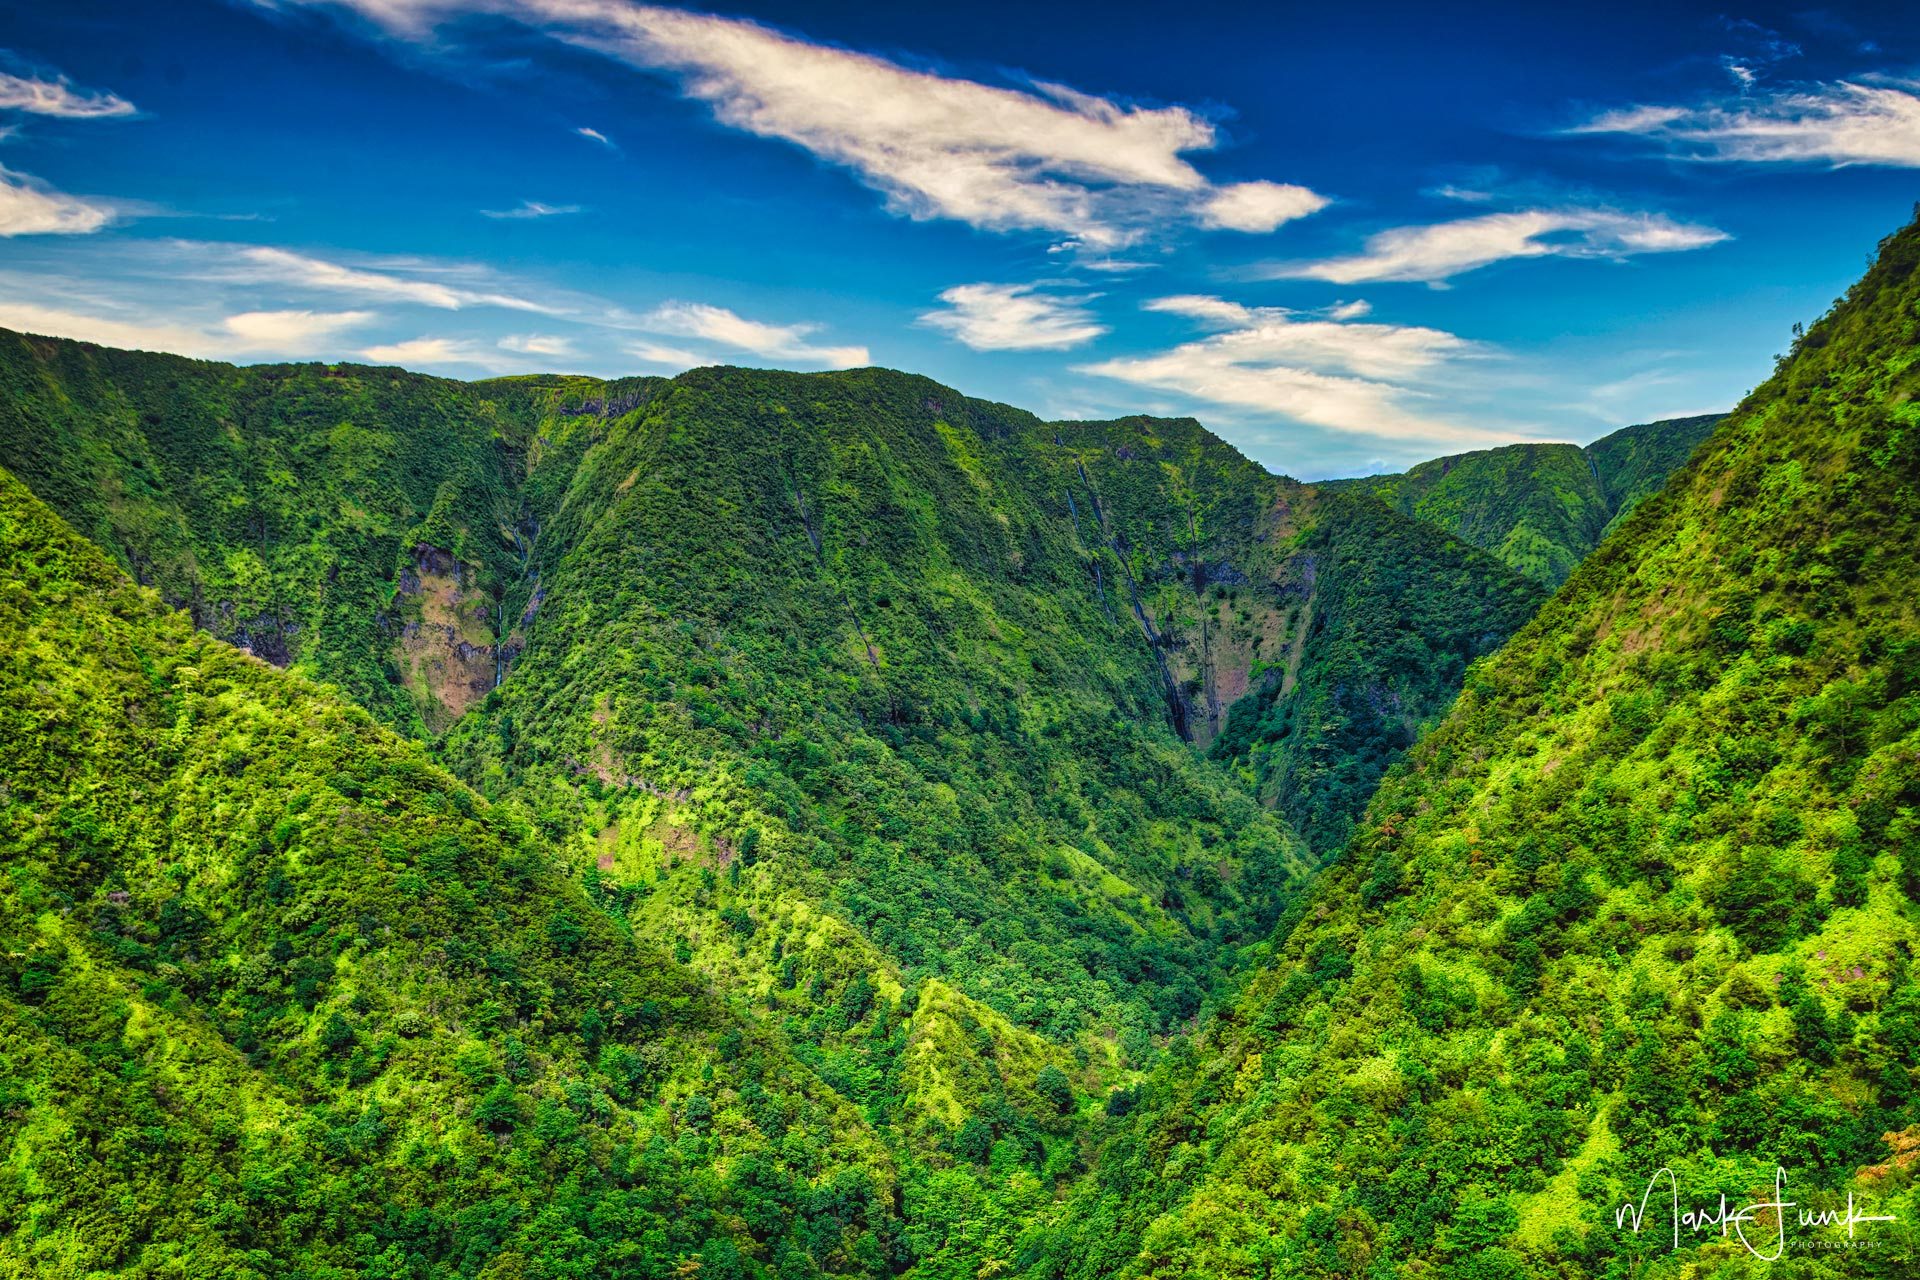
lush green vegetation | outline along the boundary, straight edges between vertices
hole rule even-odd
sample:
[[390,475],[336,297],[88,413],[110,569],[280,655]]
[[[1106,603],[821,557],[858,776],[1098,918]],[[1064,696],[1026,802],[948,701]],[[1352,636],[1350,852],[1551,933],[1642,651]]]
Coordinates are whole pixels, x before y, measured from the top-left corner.
[[[713,904],[696,869],[644,834],[663,815],[771,864],[761,916],[824,902],[876,948],[904,984],[938,977],[1023,1026],[1125,1067],[1145,1066],[1156,1040],[1185,1024],[1231,964],[1233,946],[1263,935],[1311,853],[1234,773],[1195,755],[1180,739],[1204,733],[1197,691],[1235,663],[1243,686],[1257,655],[1214,653],[1194,614],[1288,607],[1289,566],[1323,522],[1305,521],[1244,567],[1283,487],[1192,423],[1049,424],[884,370],[821,377],[718,369],[687,375],[624,417],[579,416],[554,425],[551,448],[577,453],[565,498],[542,524],[527,582],[541,595],[512,678],[447,740],[446,757],[491,793],[518,795],[557,838],[572,831],[595,858],[610,850],[661,928],[756,990],[777,985],[779,957],[763,942],[731,957],[701,953]],[[1438,553],[1476,607],[1515,581],[1455,542]],[[1386,531],[1358,525],[1350,537],[1430,537],[1420,526],[1368,505]],[[1363,600],[1393,587],[1370,581],[1341,588]],[[1443,706],[1462,674],[1424,693]],[[1383,744],[1374,776],[1401,741]]]
[[[885,370],[819,376],[708,369],[673,380],[510,379],[472,385],[354,366],[226,366],[11,335],[0,459],[205,628],[340,688],[394,726],[419,735],[453,726],[439,754],[487,795],[519,806],[586,869],[617,874],[652,928],[758,1001],[783,987],[772,932],[745,946],[715,912],[817,913],[851,926],[848,954],[895,984],[944,979],[1012,1021],[1109,1065],[1140,1067],[1231,967],[1233,948],[1270,928],[1290,880],[1338,843],[1383,768],[1454,695],[1466,662],[1520,624],[1535,599],[1491,562],[1357,497],[1335,501],[1265,473],[1190,421],[1053,425]],[[736,856],[771,882],[731,908],[707,881]],[[1218,748],[1198,759],[1181,738]]]
[[[1920,229],[1911,229],[1704,445],[1709,418],[1629,428],[1587,448],[1524,445],[1331,487],[1272,477],[1189,420],[1050,423],[888,370],[808,375],[729,369],[615,382],[549,376],[468,384],[355,366],[232,367],[4,334],[1,345],[0,480],[0,1092],[0,1275],[911,1277],[1839,1277],[1911,1273],[1920,1146],[1920,597]],[[1662,1218],[1636,1237],[1613,1217],[1665,1166],[1694,1203],[1754,1200],[1779,1164],[1805,1206],[1865,1200],[1873,1250],[1793,1253],[1772,1267],[1711,1232],[1674,1254]]]
[[1211,753],[1240,762],[1264,799],[1294,821],[1323,855],[1342,846],[1387,767],[1450,705],[1470,663],[1494,651],[1540,605],[1544,592],[1516,574],[1503,574],[1485,558],[1460,556],[1460,541],[1433,528],[1404,523],[1377,501],[1358,494],[1324,493],[1298,499],[1316,506],[1320,517],[1300,540],[1297,569],[1312,586],[1296,624],[1306,633],[1295,663],[1267,668],[1250,694],[1234,704]]
[[[1362,494],[1336,494],[1264,473],[1192,422],[1137,418],[1111,423],[1055,424],[1042,448],[1020,463],[1025,472],[1054,466],[1061,487],[1084,494],[1075,531],[1105,545],[1108,578],[1117,574],[1129,601],[1137,599],[1165,667],[1166,696],[1187,736],[1224,762],[1301,834],[1318,857],[1339,847],[1388,764],[1451,702],[1469,661],[1492,651],[1536,609],[1545,593],[1453,539]],[[1073,470],[1063,471],[1048,444],[1068,449]]]
[[[78,539],[10,477],[0,477],[0,619],[8,636],[0,702],[6,880],[0,911],[7,955],[0,1013],[8,1165],[0,1187],[0,1269],[11,1275],[663,1274],[696,1257],[704,1274],[747,1275],[749,1258],[787,1274],[888,1274],[904,1260],[895,1167],[854,1108],[794,1060],[777,1036],[735,1017],[698,979],[604,908],[524,822],[492,808],[362,712],[192,629]],[[897,1002],[871,1001],[856,1013],[880,1037],[903,1016]]]
[[1682,467],[1723,418],[1717,414],[1659,421],[1622,428],[1586,446],[1583,451],[1590,460],[1615,525],[1624,519],[1639,502],[1661,490],[1672,473]]
[[20,1273],[441,1274],[975,1275],[1013,1267],[1017,1234],[1086,1166],[1089,1129],[1220,991],[1416,729],[1451,701],[1467,662],[1521,622],[1538,594],[1490,558],[1360,495],[1335,498],[1265,473],[1190,421],[1052,424],[900,374],[703,370],[669,382],[534,378],[467,384],[354,366],[230,367],[7,334],[0,458],[186,619],[135,589],[9,480],[10,729],[20,780],[4,791],[14,983],[4,1084],[16,1101],[2,1264]]
[[[5,466],[72,523],[212,634],[335,685],[389,723],[417,733],[450,722],[475,679],[492,686],[494,621],[473,614],[517,575],[523,554],[519,486],[537,393],[517,382],[474,386],[387,369],[302,365],[247,368],[0,333],[0,466]],[[465,567],[466,609],[420,590],[419,548],[435,548]],[[432,659],[453,671],[417,672],[409,658]],[[464,642],[474,651],[461,663],[456,652]]]
[[[7,335],[1,369],[0,594],[0,844],[4,844],[0,1275],[481,1276],[1736,1276],[1766,1271],[1733,1242],[1682,1250],[1616,1229],[1612,1213],[1665,1164],[1696,1199],[1749,1196],[1783,1163],[1806,1202],[1869,1196],[1876,1252],[1790,1255],[1776,1275],[1901,1275],[1912,1259],[1920,988],[1909,974],[1920,880],[1920,649],[1915,614],[1920,418],[1911,411],[1920,235],[1912,230],[1657,498],[1707,421],[1633,427],[1589,448],[1466,454],[1370,486],[1305,486],[1265,473],[1188,420],[1049,424],[902,374],[702,370],[670,381],[533,378],[466,384],[360,367],[218,365]],[[1543,583],[1618,528],[1542,611]]]
[[[1877,264],[1653,499],[1645,500],[1501,653],[1474,668],[1453,710],[1386,779],[1341,858],[1285,912],[1265,963],[1204,1033],[1167,1055],[1075,1196],[1034,1223],[1023,1244],[1030,1275],[1054,1277],[1508,1277],[1909,1276],[1920,1259],[1920,976],[1913,972],[1920,892],[1920,223],[1885,241]],[[1715,1226],[1673,1242],[1664,1206],[1637,1236],[1615,1222],[1661,1167],[1673,1170],[1687,1209],[1770,1200],[1776,1165],[1789,1171],[1788,1253],[1771,1267]],[[1848,1251],[1845,1230],[1801,1228],[1799,1210],[1845,1209],[1849,1192],[1874,1216]],[[1763,1255],[1773,1222],[1747,1227]]]
[[1332,482],[1329,487],[1370,491],[1400,511],[1432,523],[1493,554],[1523,574],[1550,587],[1558,586],[1639,501],[1657,491],[1720,420],[1718,414],[1628,426],[1582,448],[1564,444],[1521,444],[1430,460],[1402,474]]

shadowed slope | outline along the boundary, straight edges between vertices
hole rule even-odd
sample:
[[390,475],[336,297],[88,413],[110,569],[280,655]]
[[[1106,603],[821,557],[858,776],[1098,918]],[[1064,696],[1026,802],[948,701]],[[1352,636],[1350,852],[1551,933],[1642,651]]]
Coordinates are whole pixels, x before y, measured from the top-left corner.
[[1676,1172],[1683,1204],[1763,1199],[1781,1165],[1801,1206],[1845,1209],[1849,1189],[1896,1222],[1872,1225],[1873,1250],[1815,1252],[1836,1234],[1789,1226],[1794,1276],[1904,1276],[1916,1258],[1912,1152],[1920,1129],[1920,988],[1911,972],[1920,872],[1920,437],[1919,227],[1885,241],[1876,266],[1655,498],[1647,500],[1501,653],[1473,672],[1453,712],[1382,786],[1346,855],[1286,914],[1268,966],[1212,1028],[1157,1076],[1138,1119],[1113,1139],[1085,1193],[1031,1236],[1040,1276],[1344,1277],[1382,1267],[1479,1277],[1744,1275],[1765,1273],[1737,1242],[1683,1231],[1677,1255],[1663,1213],[1636,1236],[1613,1216],[1663,1166]]

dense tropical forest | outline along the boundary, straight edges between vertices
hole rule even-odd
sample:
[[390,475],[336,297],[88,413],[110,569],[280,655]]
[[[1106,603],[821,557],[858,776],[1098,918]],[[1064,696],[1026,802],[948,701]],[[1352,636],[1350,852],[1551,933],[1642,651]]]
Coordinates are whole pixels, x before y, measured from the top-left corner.
[[1720,421],[1718,414],[1640,424],[1620,429],[1584,447],[1562,444],[1518,444],[1431,460],[1404,473],[1330,482],[1329,488],[1358,488],[1382,498],[1397,510],[1435,524],[1492,553],[1513,568],[1548,587],[1558,587],[1640,501],[1657,491]]
[[339,688],[399,731],[434,740],[440,759],[490,799],[510,798],[550,838],[620,884],[654,932],[764,988],[793,967],[765,933],[741,956],[707,879],[753,873],[736,908],[772,921],[829,905],[868,969],[945,980],[1022,1026],[1133,1069],[1198,1008],[1241,945],[1265,935],[1289,884],[1336,844],[1386,765],[1450,699],[1470,661],[1494,648],[1536,607],[1541,593],[1472,548],[1358,497],[1332,496],[1267,474],[1190,421],[1051,424],[886,370],[809,376],[726,368],[628,384],[545,378],[466,385],[388,370],[317,366],[235,368],[9,336],[6,466],[207,631]]
[[[1920,223],[1886,240],[1874,266],[1654,498],[1646,499],[1495,658],[1474,667],[1453,710],[1382,783],[1358,832],[1323,876],[1290,903],[1254,976],[1202,1033],[1169,1052],[1085,1182],[1032,1233],[1033,1274],[1056,1276],[1912,1276],[1920,1252],[1914,1185],[1920,1132],[1920,982],[1912,972],[1920,885],[1920,443]],[[1619,1228],[1617,1215],[1665,1167],[1685,1209],[1772,1201],[1779,1167],[1800,1209],[1733,1234],[1671,1226],[1665,1208],[1639,1234]],[[1889,1221],[1822,1237],[1801,1227],[1799,1213],[1845,1209],[1851,1193]]]
[[[549,377],[467,385],[383,368],[227,366],[8,334],[4,446],[25,565],[83,556],[27,487],[92,537],[85,587],[35,579],[15,668],[20,685],[85,691],[89,711],[17,735],[45,785],[14,785],[12,847],[89,866],[32,876],[36,907],[116,924],[17,947],[50,975],[97,969],[191,1023],[252,1087],[334,1127],[364,1123],[350,1160],[289,1163],[289,1193],[316,1209],[267,1240],[250,1221],[152,1220],[145,1238],[95,1250],[78,1206],[29,1232],[31,1265],[145,1269],[218,1246],[265,1274],[340,1266],[465,1275],[509,1257],[544,1275],[577,1253],[589,1271],[701,1264],[708,1274],[967,1274],[1012,1256],[1016,1230],[1086,1167],[1094,1124],[1233,981],[1288,899],[1340,838],[1384,769],[1539,601],[1538,590],[1475,549],[1364,497],[1336,497],[1265,473],[1190,421],[1049,424],[899,373],[796,375],[729,369],[621,383]],[[141,723],[174,703],[174,665],[206,674],[217,662],[236,679],[202,759],[126,732],[81,767],[48,739],[89,725]],[[415,1130],[496,1153],[518,1170],[441,1183]],[[76,1176],[87,1187],[158,1186],[189,1175],[108,1152]],[[110,555],[134,582],[107,592],[164,634],[117,633],[86,613]],[[82,1033],[36,1021],[36,1034],[83,1056],[138,1057],[117,1025]],[[560,976],[598,927],[623,943],[627,977]],[[1223,753],[1221,725],[1250,688],[1281,729]],[[17,1204],[39,1203],[40,1152],[67,1149],[82,1124],[52,1122],[23,1154]],[[790,1239],[771,1228],[818,1193],[832,1221]],[[672,1231],[605,1207],[627,1189],[676,1221]],[[206,1176],[227,1187],[252,1177],[244,1149]],[[561,1152],[534,1136],[543,1116],[569,1130]],[[422,1076],[455,1090],[438,1104],[410,1096]],[[96,833],[79,854],[62,835],[75,822]],[[388,752],[419,773],[386,782]],[[291,844],[309,822],[326,850]]]
[[236,366],[0,333],[0,849],[5,857],[0,1275],[912,1277],[1745,1276],[1769,1272],[1737,1239],[1623,1231],[1614,1215],[1664,1166],[1693,1201],[1755,1197],[1782,1165],[1806,1203],[1870,1202],[1867,1250],[1793,1253],[1772,1275],[1910,1275],[1920,1098],[1920,989],[1909,974],[1920,880],[1920,416],[1913,411],[1920,228],[1909,228],[1733,415],[1635,426],[1589,446],[1518,446],[1333,486],[1273,476],[1189,419],[1050,422],[901,373],[699,369],[672,379],[541,376],[468,383],[355,364]]

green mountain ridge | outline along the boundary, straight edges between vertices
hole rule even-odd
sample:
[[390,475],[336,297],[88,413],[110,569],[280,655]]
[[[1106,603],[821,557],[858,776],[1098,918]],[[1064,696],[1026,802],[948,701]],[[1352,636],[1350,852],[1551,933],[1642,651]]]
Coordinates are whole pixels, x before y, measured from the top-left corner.
[[[1920,223],[1887,238],[1873,267],[1657,495],[1645,501],[1497,656],[1475,667],[1451,713],[1387,776],[1344,854],[1286,911],[1265,964],[1203,1034],[1169,1054],[1074,1196],[1028,1229],[1031,1276],[1276,1277],[1889,1277],[1910,1275],[1920,1252],[1914,1187],[1920,1131],[1920,990],[1912,971],[1920,882],[1920,423]],[[1659,1181],[1643,1232],[1617,1216],[1666,1168],[1682,1207],[1764,1203],[1784,1168],[1794,1213],[1751,1220],[1748,1238],[1673,1224]],[[1876,1222],[1837,1232],[1796,1215],[1848,1209],[1850,1194]]]
[[1558,586],[1643,499],[1654,493],[1721,420],[1718,414],[1638,424],[1620,429],[1584,447],[1567,444],[1518,444],[1434,459],[1404,473],[1322,482],[1325,487],[1362,490],[1377,495],[1398,511],[1432,523],[1493,554],[1518,571],[1550,588]]
[[[325,1213],[258,1240],[188,1213],[87,1264],[82,1200],[50,1202],[6,1247],[41,1269],[160,1268],[197,1249],[241,1250],[255,1270],[470,1274],[498,1263],[550,1275],[577,1229],[610,1269],[621,1227],[582,1225],[594,1197],[656,1185],[688,1208],[675,1230],[646,1225],[643,1274],[699,1263],[705,1274],[972,1274],[1011,1263],[1018,1228],[1083,1167],[1102,1102],[1186,1032],[1356,813],[1382,770],[1451,699],[1466,668],[1529,615],[1540,593],[1486,555],[1360,495],[1331,495],[1264,472],[1189,420],[1053,424],[888,370],[807,376],[732,369],[614,382],[550,376],[469,384],[360,366],[228,366],[8,334],[0,345],[0,461],[217,641],[192,637],[163,615],[102,629],[63,584],[22,577],[32,625],[61,630],[55,685],[102,692],[97,725],[174,697],[169,663],[243,673],[207,759],[148,752],[128,785],[183,793],[179,819],[97,822],[77,800],[115,777],[116,761],[7,797],[9,821],[129,888],[78,881],[52,863],[20,881],[19,950],[110,981],[198,1027],[161,1036],[299,1085],[284,1115],[320,1146],[284,1194]],[[642,968],[711,994],[698,1031],[656,1051],[659,1094],[614,1088],[652,1032],[615,1009],[548,1014],[549,953],[573,928],[493,911],[504,858],[575,925],[635,940]],[[465,779],[434,804],[487,813],[512,839],[436,852],[388,835],[351,893],[317,885],[326,907],[242,886],[298,882],[273,862],[312,805],[349,831],[438,830],[411,792],[355,780],[393,754]],[[479,1030],[393,1058],[413,1011],[326,975],[369,946],[376,976],[444,963],[379,948],[395,893],[419,906],[422,939],[449,934]],[[446,1195],[496,1207],[493,1235],[470,1235],[440,1193],[390,1184],[441,1147],[465,1170],[476,1135],[501,1153],[484,1186],[454,1178]],[[638,1181],[598,1137],[554,1155],[558,1090],[577,1121],[680,1153]],[[140,924],[124,945],[99,895],[124,893],[154,920],[216,921],[244,941],[211,962],[204,929]],[[47,1051],[130,1066],[126,1036],[39,1024]],[[175,829],[221,831],[250,787],[260,795],[234,840],[128,861]],[[331,1124],[432,1134],[334,1166]],[[460,1061],[475,1094],[439,1105],[400,1088],[386,1061],[442,1079]],[[94,1198],[160,1193],[132,1158],[90,1169]],[[168,1175],[215,1205],[254,1168],[229,1161]],[[824,1196],[842,1227],[763,1228],[754,1214]],[[390,739],[368,722],[341,736],[339,693],[432,748]],[[21,741],[53,760],[80,724],[55,718]],[[705,1107],[738,1143],[678,1145]],[[786,1145],[824,1147],[852,1116],[844,1160],[808,1163]],[[15,1142],[26,1206],[49,1148]],[[53,547],[33,500],[10,488],[17,526]],[[410,1223],[344,1232],[386,1197]],[[28,940],[49,909],[94,922]],[[50,656],[36,646],[12,676],[22,691]],[[534,1187],[571,1187],[545,1215]],[[293,669],[279,677],[218,639]],[[301,1057],[317,1036],[346,1060]],[[24,1098],[53,1086],[19,1067]],[[240,1094],[269,1087],[232,1065]],[[356,817],[371,795],[393,821]]]
[[698,978],[601,908],[523,821],[493,809],[359,709],[194,631],[0,473],[0,619],[9,638],[3,671],[6,886],[0,908],[7,949],[0,1013],[8,1165],[0,1186],[0,1269],[11,1275],[413,1275],[430,1261],[466,1274],[514,1275],[544,1259],[660,1274],[687,1257],[724,1276],[747,1251],[791,1258],[802,1274],[862,1273],[899,1246],[895,1167],[858,1112],[793,1059],[778,1037],[739,1019]]
[[[9,729],[0,1084],[12,1101],[0,1273],[459,1276],[1195,1276],[1747,1274],[1724,1248],[1672,1256],[1604,1224],[1648,1160],[1731,1196],[1776,1162],[1908,1208],[1920,1020],[1906,973],[1920,873],[1912,601],[1899,594],[1913,522],[1911,233],[1655,497],[1708,420],[1631,427],[1584,450],[1525,446],[1427,463],[1390,484],[1305,485],[1264,471],[1190,419],[1050,422],[888,369],[806,374],[726,368],[614,381],[555,375],[467,383],[357,365],[232,366],[0,334],[0,608],[19,637],[0,673]],[[1488,552],[1540,569],[1599,545],[1554,597]]]
[[[665,847],[692,838],[718,859],[744,839],[805,849],[797,899],[832,907],[878,941],[894,970],[968,971],[967,992],[1058,1039],[1121,1007],[1133,1058],[1195,1008],[1234,943],[1257,936],[1277,911],[1281,887],[1337,843],[1384,766],[1451,697],[1467,664],[1523,620],[1538,598],[1472,552],[1356,498],[1330,498],[1262,471],[1190,421],[1051,424],[886,370],[803,376],[731,369],[610,383],[554,376],[466,384],[355,366],[227,366],[14,336],[5,347],[9,414],[0,459],[210,630],[341,687],[387,721],[417,734],[456,725],[443,750],[468,780],[532,809],[555,839],[576,835],[640,881],[676,936],[710,964],[712,897],[693,864]],[[1433,568],[1434,608],[1414,621],[1402,607],[1410,584],[1374,572],[1398,560]],[[1215,743],[1237,697],[1252,695],[1219,766],[1192,757],[1178,739]],[[1014,959],[1023,939],[1072,963]]]

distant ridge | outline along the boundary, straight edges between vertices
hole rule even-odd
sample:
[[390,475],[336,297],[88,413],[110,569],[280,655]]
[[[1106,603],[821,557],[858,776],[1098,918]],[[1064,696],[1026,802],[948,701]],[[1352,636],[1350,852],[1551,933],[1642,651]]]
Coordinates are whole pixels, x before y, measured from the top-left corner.
[[[85,1271],[162,1272],[166,1258],[257,1259],[232,1274],[547,1275],[599,1272],[732,1278],[995,1274],[1020,1224],[1079,1175],[1108,1103],[1192,1027],[1358,815],[1381,776],[1545,595],[1490,555],[1361,493],[1332,493],[1268,473],[1189,418],[1050,423],[903,372],[695,369],[675,378],[452,380],[348,363],[234,366],[0,332],[0,501],[1,609],[18,637],[0,674],[12,761],[0,792],[14,898],[3,949],[25,959],[0,1007],[17,1102],[10,1221],[36,1224],[0,1241],[0,1265],[66,1253]],[[190,1168],[135,1157],[64,1162],[64,1152],[185,1100],[210,1123],[138,1121]],[[222,1064],[238,1109],[205,1108],[139,1046],[162,1013],[165,1044]],[[309,1137],[199,1158],[269,1108]],[[167,1195],[179,1211],[141,1210],[138,1240],[99,1239],[100,1206]],[[119,1001],[139,1015],[132,1031],[93,1023]]]
[[1325,487],[1361,489],[1373,493],[1404,514],[1428,521],[1490,552],[1515,569],[1546,586],[1558,586],[1639,501],[1657,490],[1721,419],[1721,415],[1706,415],[1627,426],[1582,448],[1571,444],[1518,444],[1438,458],[1403,472],[1323,482]]
[[[1771,1276],[1889,1280],[1915,1275],[1920,1092],[1920,574],[1920,222],[1887,239],[1874,266],[1653,498],[1643,502],[1500,653],[1474,670],[1451,712],[1380,786],[1356,837],[1274,931],[1271,958],[1207,1030],[1164,1063],[1074,1199],[1041,1233],[1033,1275],[1060,1280],[1207,1280],[1396,1275],[1501,1280]],[[1682,1204],[1760,1205],[1782,1175],[1796,1209],[1781,1233],[1675,1227],[1665,1202],[1637,1233],[1618,1209],[1672,1191]],[[1808,1225],[1813,1215],[1849,1208],[1876,1219],[1854,1231]]]

